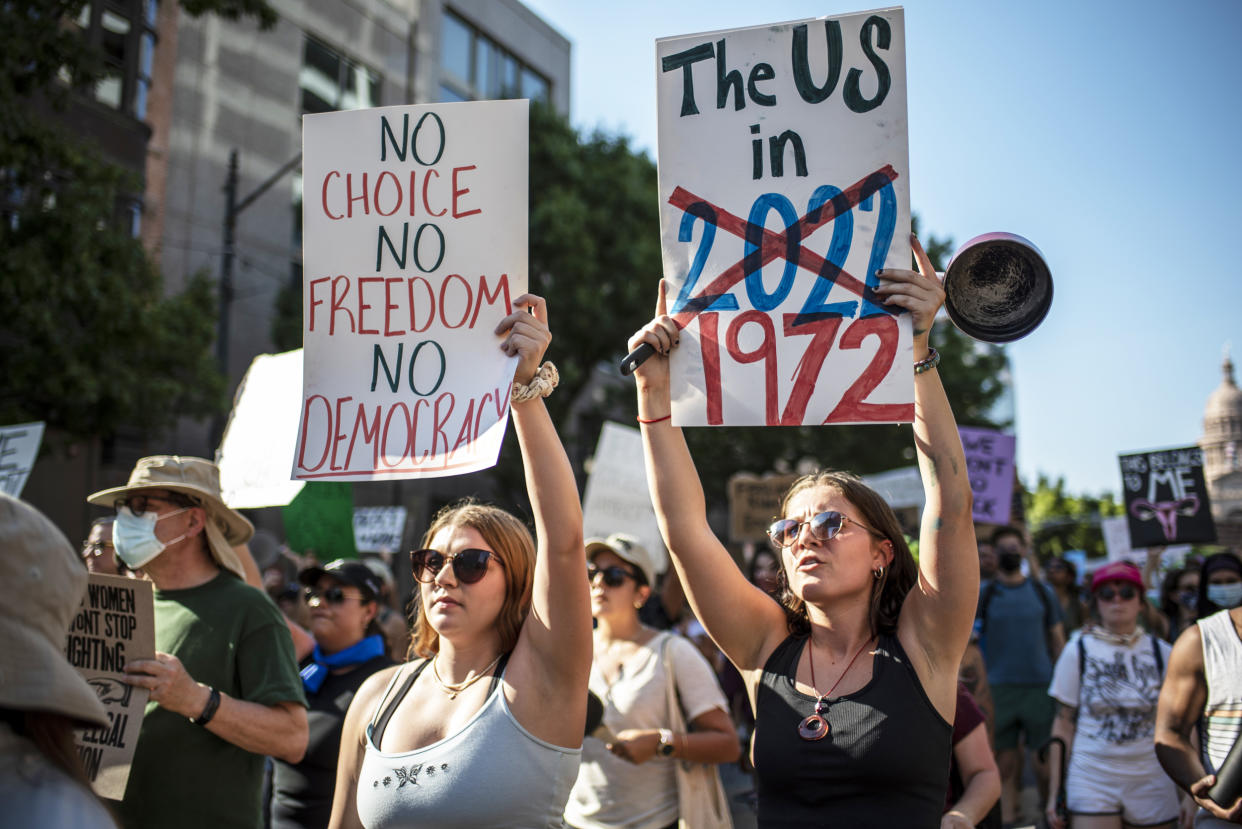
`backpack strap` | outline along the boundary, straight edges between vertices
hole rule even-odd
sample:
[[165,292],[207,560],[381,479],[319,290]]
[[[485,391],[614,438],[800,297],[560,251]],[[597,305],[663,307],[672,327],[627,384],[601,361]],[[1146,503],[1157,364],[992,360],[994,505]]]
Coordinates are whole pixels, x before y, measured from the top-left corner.
[[986,635],[988,607],[998,591],[998,587],[995,578],[986,585],[980,599],[976,614],[976,618],[980,620],[979,636],[981,640]]
[[1153,634],[1149,634],[1153,650],[1155,660],[1159,675],[1164,676],[1164,661],[1160,645],[1160,640]]

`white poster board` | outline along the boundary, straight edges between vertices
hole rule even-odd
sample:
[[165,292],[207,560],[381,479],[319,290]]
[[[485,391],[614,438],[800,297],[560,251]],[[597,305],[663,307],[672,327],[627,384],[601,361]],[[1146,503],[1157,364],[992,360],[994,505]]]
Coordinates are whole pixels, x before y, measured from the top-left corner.
[[358,552],[392,553],[401,550],[407,516],[407,509],[401,506],[388,506],[384,507],[355,507],[353,518],[355,545]]
[[921,475],[918,466],[901,468],[863,477],[863,482],[875,491],[894,509],[899,509],[917,507],[921,514],[926,498]]
[[518,100],[423,105],[316,114],[304,116],[304,379],[299,436],[292,467],[294,479],[343,481],[433,477],[479,471],[495,464],[508,419],[510,391],[517,358],[503,355],[495,328],[527,289],[527,233],[528,101]]
[[658,572],[667,568],[668,559],[648,491],[641,434],[638,429],[606,421],[602,428],[584,493],[583,508],[584,538],[603,537],[619,532],[637,537],[652,555]]
[[235,510],[288,505],[303,487],[305,482],[289,479],[288,471],[293,463],[298,428],[302,386],[303,350],[299,349],[283,353],[258,355],[252,362],[237,392],[234,407],[217,453],[223,501]]
[[[1132,548],[1127,518],[1123,515],[1101,518],[1100,524],[1109,562],[1121,560],[1129,561],[1141,567],[1146,563],[1147,548],[1136,550]],[[1191,545],[1172,545],[1165,548],[1161,556],[1161,567],[1166,570],[1178,566],[1192,550]]]
[[673,423],[677,425],[793,425],[913,421],[912,332],[908,315],[897,315],[878,304],[876,269],[910,267],[910,213],[903,11],[898,7],[878,11],[662,39],[656,43],[661,221],[664,276],[669,282],[669,311],[685,329],[672,358]]
[[15,498],[20,497],[38,454],[45,426],[44,422],[33,422],[0,427],[0,491]]

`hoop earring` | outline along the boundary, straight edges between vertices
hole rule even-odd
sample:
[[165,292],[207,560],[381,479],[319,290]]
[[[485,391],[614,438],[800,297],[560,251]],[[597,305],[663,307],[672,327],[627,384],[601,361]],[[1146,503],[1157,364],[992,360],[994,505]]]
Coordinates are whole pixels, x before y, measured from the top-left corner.
[[874,579],[878,581],[882,579],[884,575],[885,569],[883,566],[881,566],[872,571]]

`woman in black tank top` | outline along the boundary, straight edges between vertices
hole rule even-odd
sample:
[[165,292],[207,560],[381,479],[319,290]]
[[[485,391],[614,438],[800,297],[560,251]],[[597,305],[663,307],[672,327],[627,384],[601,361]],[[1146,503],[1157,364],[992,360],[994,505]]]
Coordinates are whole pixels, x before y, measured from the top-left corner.
[[939,360],[927,339],[944,294],[929,258],[911,235],[920,270],[884,269],[876,292],[889,305],[909,311],[914,332],[914,437],[926,498],[917,565],[891,508],[854,474],[822,471],[794,482],[769,533],[780,559],[780,604],[747,582],[707,523],[703,493],[681,431],[672,427],[667,355],[680,339],[678,324],[666,314],[663,283],[657,317],[629,341],[630,350],[645,342],[658,352],[636,371],[650,486],[664,538],[701,623],[743,675],[757,720],[752,752],[757,776],[760,827],[938,827],[947,783],[958,666],[970,634],[978,589],[978,564],[965,459],[954,419],[935,367]]

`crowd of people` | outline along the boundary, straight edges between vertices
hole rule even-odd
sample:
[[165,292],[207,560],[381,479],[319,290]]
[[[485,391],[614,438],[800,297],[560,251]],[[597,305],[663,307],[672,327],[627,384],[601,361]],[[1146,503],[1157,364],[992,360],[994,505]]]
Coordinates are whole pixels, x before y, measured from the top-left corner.
[[[500,508],[468,499],[436,513],[408,560],[416,587],[406,616],[387,560],[317,562],[283,555],[256,565],[252,523],[221,500],[217,467],[197,457],[155,456],[139,460],[127,483],[89,496],[112,514],[92,524],[79,556],[49,521],[24,502],[0,495],[0,570],[14,595],[0,618],[9,642],[0,658],[0,788],[15,826],[160,827],[551,827],[651,829],[729,827],[731,807],[718,770],[730,766],[753,778],[755,818],[760,827],[1002,827],[1024,818],[1053,828],[1216,827],[1242,823],[1242,799],[1219,805],[1207,794],[1242,728],[1242,560],[1224,552],[1158,576],[1157,568],[1114,561],[1080,580],[1073,563],[1055,557],[1042,566],[1021,529],[1003,526],[979,543],[961,442],[927,337],[945,294],[916,238],[917,270],[881,270],[877,295],[910,313],[914,329],[915,446],[926,497],[916,556],[892,509],[854,474],[825,469],[792,484],[768,532],[771,544],[739,565],[708,522],[705,495],[681,430],[672,425],[668,358],[680,341],[661,288],[656,316],[628,342],[656,352],[635,373],[651,498],[672,566],[662,575],[650,550],[622,528],[608,538],[584,539],[577,481],[542,399],[555,388],[555,371],[543,358],[551,339],[544,300],[523,295],[498,329],[501,350],[518,359],[511,405],[534,527]],[[109,722],[95,693],[64,660],[63,641],[90,571],[150,580],[154,590],[155,655],[125,664],[127,682],[150,693],[123,799],[96,799],[72,745],[72,728]],[[1023,769],[1030,763],[1045,813],[1020,815]]]

